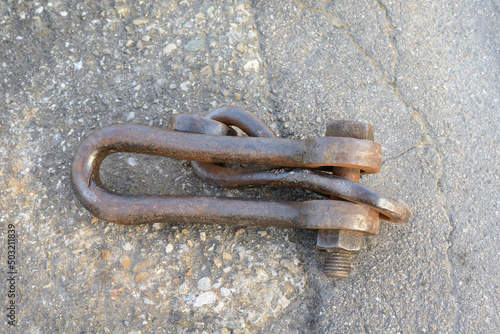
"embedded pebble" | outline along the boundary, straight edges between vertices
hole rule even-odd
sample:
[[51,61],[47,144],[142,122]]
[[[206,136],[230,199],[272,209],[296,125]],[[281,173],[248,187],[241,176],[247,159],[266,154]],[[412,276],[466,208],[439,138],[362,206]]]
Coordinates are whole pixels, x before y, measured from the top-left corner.
[[181,90],[186,91],[188,91],[191,85],[192,84],[188,81],[184,81],[186,82],[182,82],[180,85]]
[[135,117],[135,112],[130,112],[128,116],[127,117],[126,121],[130,121],[134,119]]
[[119,261],[123,268],[126,269],[130,266],[130,260],[128,256],[126,255],[122,255],[119,259]]
[[238,51],[242,53],[245,53],[248,49],[248,47],[243,43],[238,43],[237,48]]
[[223,287],[219,290],[221,291],[221,296],[224,297],[229,297],[231,295],[231,291],[228,289]]
[[299,269],[291,260],[287,259],[282,259],[280,262],[282,266],[283,266],[289,270],[291,272],[295,274],[297,273]]
[[179,294],[184,295],[188,293],[189,291],[189,283],[190,282],[186,281],[180,286],[179,287],[179,291],[178,289]]
[[141,282],[147,279],[148,277],[148,273],[146,272],[142,272],[138,273],[135,277],[135,282]]
[[213,304],[216,300],[216,296],[214,292],[210,291],[209,292],[205,292],[199,295],[196,299],[193,305],[195,307],[200,307],[204,305]]
[[144,18],[140,19],[137,19],[133,20],[133,24],[136,26],[144,25],[145,24],[149,22],[149,20]]
[[256,60],[252,60],[248,62],[244,65],[244,70],[247,72],[258,72],[260,67],[259,62]]
[[205,42],[203,40],[197,39],[192,39],[194,40],[190,40],[185,46],[185,49],[189,51],[198,51],[200,50],[205,46]]
[[131,157],[127,159],[127,164],[133,167],[137,166],[137,161],[133,158]]
[[175,44],[171,43],[169,44],[165,47],[163,49],[163,53],[168,55],[169,54],[178,47]]
[[197,288],[202,291],[206,291],[210,290],[211,286],[211,282],[210,278],[206,277],[202,277],[197,283]]

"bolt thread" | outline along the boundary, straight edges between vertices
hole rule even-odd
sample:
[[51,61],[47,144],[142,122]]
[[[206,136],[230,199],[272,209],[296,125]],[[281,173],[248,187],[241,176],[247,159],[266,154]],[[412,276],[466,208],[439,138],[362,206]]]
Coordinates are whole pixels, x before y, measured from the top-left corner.
[[332,252],[327,254],[325,258],[323,271],[326,276],[336,278],[348,278],[351,268],[352,254],[345,252]]

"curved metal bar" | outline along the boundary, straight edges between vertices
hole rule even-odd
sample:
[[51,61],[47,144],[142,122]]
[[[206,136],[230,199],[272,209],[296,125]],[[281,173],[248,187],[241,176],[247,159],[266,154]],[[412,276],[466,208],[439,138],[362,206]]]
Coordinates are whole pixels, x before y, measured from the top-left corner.
[[407,205],[392,198],[384,196],[362,186],[358,183],[335,175],[315,170],[296,168],[264,168],[260,167],[238,168],[227,168],[207,163],[191,163],[195,173],[203,180],[221,187],[232,188],[244,188],[264,186],[270,186],[305,189],[329,195],[334,195],[351,202],[366,205],[372,209],[378,211],[381,215],[380,219],[397,223],[407,222],[411,216],[411,211]]
[[226,106],[214,110],[205,117],[214,120],[229,126],[235,126],[239,128],[249,136],[254,137],[276,138],[275,133],[255,115],[241,108],[230,106]]

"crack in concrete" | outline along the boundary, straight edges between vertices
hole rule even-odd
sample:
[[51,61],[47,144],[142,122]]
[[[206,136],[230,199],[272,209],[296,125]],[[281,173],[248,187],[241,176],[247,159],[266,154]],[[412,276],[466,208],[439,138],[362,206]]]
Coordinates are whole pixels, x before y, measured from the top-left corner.
[[385,158],[382,163],[382,167],[386,162],[397,159],[406,154],[414,149],[419,148],[423,148],[425,145],[426,144],[422,142],[418,144],[410,147],[404,150],[400,153],[392,157]]
[[[402,103],[408,108],[414,111],[415,118],[419,123],[422,131],[421,142],[417,147],[426,147],[435,153],[437,157],[436,184],[435,186],[437,190],[439,200],[445,219],[450,227],[450,230],[446,239],[448,246],[446,250],[446,268],[448,281],[450,285],[454,306],[453,317],[450,326],[453,331],[456,327],[458,314],[458,306],[454,281],[452,273],[453,267],[450,258],[450,252],[452,245],[452,239],[453,233],[457,230],[450,215],[450,211],[448,207],[445,193],[443,187],[442,181],[445,169],[445,156],[439,149],[437,142],[430,134],[428,123],[425,121],[423,112],[419,111],[418,108],[408,102],[404,97],[397,83],[397,70],[399,66],[400,54],[395,37],[389,38],[391,48],[394,50],[397,57],[393,69],[393,81],[389,83],[398,99]],[[389,14],[387,7],[383,4],[381,0],[376,0],[380,8],[383,12],[385,18],[388,23],[389,33],[396,31]]]

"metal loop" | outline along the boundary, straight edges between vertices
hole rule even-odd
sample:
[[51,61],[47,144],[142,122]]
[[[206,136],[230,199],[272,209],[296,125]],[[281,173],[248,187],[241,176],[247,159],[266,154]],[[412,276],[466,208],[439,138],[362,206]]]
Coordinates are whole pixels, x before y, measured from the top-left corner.
[[[374,214],[368,207],[352,203],[337,201],[316,201],[294,202],[229,199],[191,196],[125,195],[115,193],[105,188],[100,179],[99,174],[100,165],[108,155],[119,152],[137,153],[216,163],[268,164],[292,167],[301,167],[335,165],[339,163],[338,158],[329,152],[333,143],[341,146],[345,152],[355,143],[348,140],[339,142],[332,138],[318,138],[306,141],[270,138],[248,138],[176,132],[138,124],[115,124],[95,131],[81,143],[74,155],[71,172],[72,185],[76,195],[84,207],[96,216],[107,221],[125,224],[139,224],[159,222],[181,222],[273,226],[313,229],[346,229],[365,234],[376,234],[378,230],[378,214]],[[357,146],[358,150],[347,156],[354,164],[360,164],[378,170],[381,158],[377,156],[367,164],[363,163],[361,152],[379,152],[379,145],[362,143]],[[317,209],[322,213],[319,220]]]

